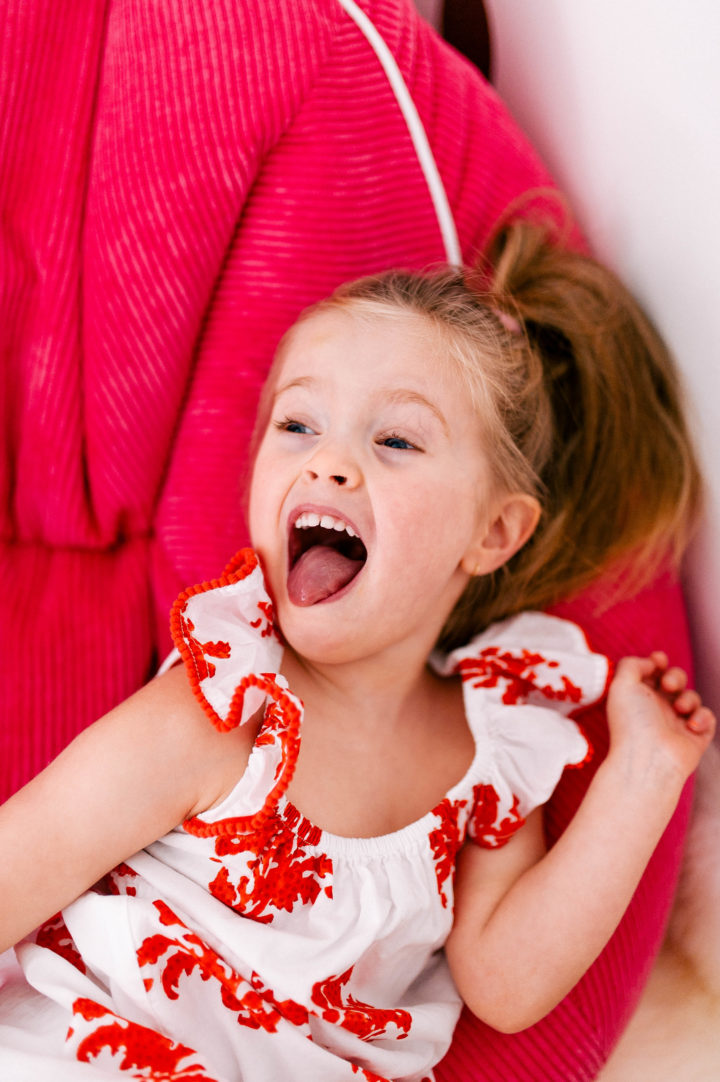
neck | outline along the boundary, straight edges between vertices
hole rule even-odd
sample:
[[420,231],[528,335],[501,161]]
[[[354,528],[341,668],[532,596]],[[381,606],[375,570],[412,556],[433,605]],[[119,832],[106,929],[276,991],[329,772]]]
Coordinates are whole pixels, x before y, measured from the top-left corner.
[[362,658],[346,664],[328,665],[312,663],[287,647],[284,655],[281,670],[288,680],[290,687],[302,700],[309,716],[332,714],[336,724],[346,724],[354,732],[358,732],[357,721],[364,720],[363,730],[367,735],[367,724],[382,727],[395,726],[412,717],[421,702],[425,703],[439,679],[426,668],[425,657],[389,657],[386,651],[379,657]]

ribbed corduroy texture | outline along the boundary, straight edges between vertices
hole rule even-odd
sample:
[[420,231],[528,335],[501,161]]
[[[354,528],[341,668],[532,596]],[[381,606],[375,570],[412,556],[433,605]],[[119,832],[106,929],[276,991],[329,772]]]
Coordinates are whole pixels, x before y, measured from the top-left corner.
[[[2,570],[0,768],[6,794],[35,772],[79,730],[143,682],[166,647],[168,605],[182,586],[213,576],[246,539],[241,498],[254,405],[275,344],[298,310],[346,278],[392,265],[423,266],[443,259],[441,239],[423,175],[385,75],[366,41],[335,0],[116,0],[112,3],[6,0],[0,32],[0,337],[3,363],[0,379],[0,566]],[[395,55],[423,120],[448,194],[466,259],[481,246],[504,208],[526,189],[547,183],[547,175],[490,88],[419,20],[409,0],[363,0],[364,7]],[[657,946],[674,879],[684,819],[679,813],[623,927],[601,962],[549,1020],[521,1037],[503,1038],[465,1019],[439,1079],[550,1082],[591,1078],[615,1039]],[[682,661],[687,642],[676,588],[651,593],[596,626],[611,654],[637,644],[646,627]],[[570,775],[550,809],[553,830],[565,823],[587,780],[585,771]]]

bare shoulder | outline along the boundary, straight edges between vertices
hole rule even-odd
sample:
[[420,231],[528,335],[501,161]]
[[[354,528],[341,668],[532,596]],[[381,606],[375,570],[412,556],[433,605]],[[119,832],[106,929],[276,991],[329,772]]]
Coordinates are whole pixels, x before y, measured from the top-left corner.
[[228,732],[222,732],[217,729],[191,689],[183,667],[179,665],[149,682],[102,721],[118,727],[120,738],[142,748],[151,770],[164,774],[175,791],[182,790],[186,795],[182,818],[201,813],[220,801],[229,793],[244,772],[257,731],[259,718]]

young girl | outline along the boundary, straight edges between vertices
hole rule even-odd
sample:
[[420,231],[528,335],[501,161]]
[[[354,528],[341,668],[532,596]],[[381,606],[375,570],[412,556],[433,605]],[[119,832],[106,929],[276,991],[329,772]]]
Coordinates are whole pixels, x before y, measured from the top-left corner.
[[302,317],[280,345],[261,404],[248,510],[254,551],[242,550],[219,580],[186,591],[174,606],[171,629],[182,660],[78,738],[54,764],[6,805],[0,818],[2,948],[15,943],[19,964],[0,995],[0,1074],[7,1082],[132,1077],[203,1082],[428,1078],[449,1043],[462,998],[485,1021],[507,1032],[527,1027],[552,1008],[583,974],[609,938],[714,729],[714,718],[663,653],[621,661],[608,690],[611,747],[576,817],[558,843],[545,854],[540,811],[565,767],[583,763],[591,751],[572,713],[603,695],[612,675],[575,625],[534,611],[622,559],[634,584],[683,546],[698,503],[698,481],[669,360],[649,327],[620,286],[593,261],[557,250],[533,227],[507,229],[493,254],[493,275],[391,273],[345,286]]

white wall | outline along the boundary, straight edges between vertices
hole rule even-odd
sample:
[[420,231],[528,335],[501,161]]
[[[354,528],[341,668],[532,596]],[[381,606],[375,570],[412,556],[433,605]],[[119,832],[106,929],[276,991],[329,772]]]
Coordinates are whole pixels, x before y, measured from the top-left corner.
[[698,666],[698,683],[710,705],[720,712],[720,3],[716,0],[603,0],[485,0],[492,31],[495,81],[499,90],[569,196],[597,254],[613,266],[640,299],[671,346],[685,374],[698,428],[699,443],[711,489],[706,525],[689,556],[686,585]]

